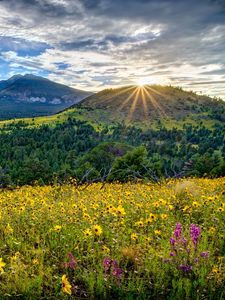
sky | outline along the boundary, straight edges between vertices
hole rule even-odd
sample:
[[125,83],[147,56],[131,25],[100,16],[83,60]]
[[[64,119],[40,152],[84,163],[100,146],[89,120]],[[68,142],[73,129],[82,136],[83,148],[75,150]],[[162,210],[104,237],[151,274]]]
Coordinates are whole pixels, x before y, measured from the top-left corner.
[[134,84],[156,84],[180,86],[186,89],[225,99],[225,0],[96,0],[0,0],[0,80],[6,79],[16,74],[24,74],[29,73],[46,77],[50,79],[73,87],[91,91],[97,91],[110,87]]

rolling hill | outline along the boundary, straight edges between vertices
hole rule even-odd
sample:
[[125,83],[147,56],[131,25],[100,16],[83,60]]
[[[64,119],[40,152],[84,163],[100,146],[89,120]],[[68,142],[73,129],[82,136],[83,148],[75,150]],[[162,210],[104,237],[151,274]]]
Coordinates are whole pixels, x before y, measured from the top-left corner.
[[0,81],[0,119],[6,119],[24,117],[31,117],[45,115],[50,115],[58,112],[80,101],[91,94],[91,93],[76,89],[54,82],[42,77],[26,74],[28,75],[16,75],[6,80]]
[[212,123],[225,121],[225,102],[220,99],[213,99],[207,96],[199,95],[176,87],[168,86],[153,85],[141,87],[133,86],[123,87],[116,89],[107,89],[92,95],[86,98],[79,103],[66,110],[69,113],[75,112],[79,111],[79,116],[85,116],[86,119],[91,120],[96,123],[111,123],[124,121],[127,124],[145,125],[147,126],[160,122],[170,124],[176,126],[176,122],[182,124],[186,122],[194,123],[199,122]]
[[[0,186],[7,186],[11,182],[16,185],[31,184],[37,181],[41,183],[51,183],[56,179],[59,183],[72,177],[81,182],[92,180],[121,180],[135,178],[146,178],[157,181],[161,178],[185,176],[225,176],[225,147],[224,143],[225,129],[225,102],[196,94],[172,87],[150,86],[146,87],[125,87],[118,89],[109,89],[88,97],[70,108],[51,116],[0,121]],[[112,169],[113,177],[107,175]],[[132,174],[129,172],[132,165]]]
[[[142,87],[130,86],[113,89],[106,89],[98,93],[89,96],[67,108],[63,109],[59,112],[50,116],[46,114],[44,116],[33,118],[23,118],[22,120],[30,126],[34,126],[44,124],[53,124],[63,122],[69,118],[85,121],[93,125],[95,128],[107,125],[122,123],[129,125],[133,125],[145,129],[151,128],[156,129],[161,125],[169,129],[174,128],[181,128],[186,124],[196,125],[203,124],[206,128],[211,128],[218,124],[224,124],[225,118],[225,102],[220,99],[214,99],[206,96],[183,90],[180,88],[169,86],[154,85]],[[17,119],[16,121],[12,120],[0,121],[0,127],[13,122],[18,122],[22,119]],[[55,107],[59,110],[59,105]],[[28,107],[24,106],[25,110]]]

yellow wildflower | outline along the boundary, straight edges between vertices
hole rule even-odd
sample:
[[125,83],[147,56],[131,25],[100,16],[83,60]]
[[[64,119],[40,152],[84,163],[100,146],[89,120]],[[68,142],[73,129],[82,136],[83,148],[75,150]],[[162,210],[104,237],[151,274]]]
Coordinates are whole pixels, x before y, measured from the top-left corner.
[[196,201],[193,201],[192,204],[193,207],[197,208],[201,205]]
[[161,235],[161,231],[159,230],[154,230],[155,235]]
[[39,260],[36,258],[32,260],[32,264],[34,265],[38,265],[39,264]]
[[135,226],[140,227],[138,228],[142,228],[144,225],[143,221],[140,220],[140,221],[135,222]]
[[125,211],[123,207],[120,205],[119,205],[116,210],[117,214],[120,216],[124,216],[125,215]]
[[138,237],[136,233],[132,233],[131,235],[131,239],[135,241],[139,238]]
[[168,218],[168,215],[166,214],[161,214],[161,218],[164,220]]
[[107,246],[103,245],[102,248],[102,252],[106,253],[106,254],[110,253],[110,250]]
[[102,228],[98,225],[94,225],[93,228],[94,234],[98,236],[100,236],[102,233]]
[[63,226],[57,225],[55,225],[54,230],[54,231],[59,232],[61,231],[62,227]]
[[0,271],[1,273],[5,271],[4,270],[3,268],[4,268],[6,264],[2,261],[2,258],[0,258]]
[[62,276],[62,291],[67,294],[71,295],[72,294],[71,289],[72,287],[67,278],[65,274]]
[[90,229],[86,229],[85,231],[84,229],[84,234],[87,238],[88,237],[92,235],[92,231]]
[[4,234],[12,234],[13,232],[13,230],[9,223],[8,223],[6,227],[5,228],[4,232],[6,233]]

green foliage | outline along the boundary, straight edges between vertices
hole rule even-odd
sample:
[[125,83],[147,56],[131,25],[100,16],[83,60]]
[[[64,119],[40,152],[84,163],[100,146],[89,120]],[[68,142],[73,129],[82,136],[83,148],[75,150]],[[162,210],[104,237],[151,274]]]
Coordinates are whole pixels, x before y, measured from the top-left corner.
[[148,166],[147,151],[145,147],[141,146],[129,151],[123,156],[115,160],[112,166],[112,172],[107,179],[112,180],[117,180],[123,182],[129,180],[136,180],[140,178],[144,178],[146,174],[146,170]]
[[54,126],[46,124],[39,127],[32,127],[21,121],[17,123],[10,123],[2,128],[0,134],[0,165],[2,169],[0,179],[0,186],[31,184],[38,182],[46,184],[58,181],[60,183],[68,181],[70,177],[76,178],[78,182],[86,182],[111,180],[135,180],[139,178],[146,178],[157,181],[165,177],[198,176],[208,176],[215,177],[224,175],[224,166],[225,150],[224,141],[225,127],[219,124],[210,130],[203,126],[184,125],[182,129],[173,128],[167,129],[161,125],[159,129],[144,130],[133,126],[127,126],[123,123],[111,126],[101,125],[101,128],[94,127],[83,121],[70,118]]

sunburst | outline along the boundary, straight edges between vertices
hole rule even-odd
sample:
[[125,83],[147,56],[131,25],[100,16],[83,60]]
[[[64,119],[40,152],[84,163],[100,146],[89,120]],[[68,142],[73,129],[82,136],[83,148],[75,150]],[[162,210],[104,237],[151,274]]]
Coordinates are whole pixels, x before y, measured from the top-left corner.
[[159,102],[155,97],[155,95],[157,95],[165,98],[167,96],[157,90],[153,87],[149,85],[145,85],[141,86],[140,85],[138,86],[134,86],[130,88],[130,90],[125,90],[120,93],[121,94],[126,93],[129,91],[129,93],[127,97],[117,109],[121,111],[129,102],[130,104],[130,109],[127,118],[130,122],[132,120],[134,113],[137,108],[138,105],[142,105],[143,114],[145,120],[148,120],[150,106],[147,104],[150,102],[152,107],[157,111],[160,117],[164,118],[168,117],[167,116],[165,112],[159,103]]

